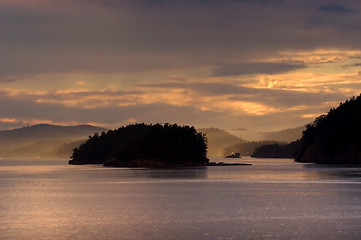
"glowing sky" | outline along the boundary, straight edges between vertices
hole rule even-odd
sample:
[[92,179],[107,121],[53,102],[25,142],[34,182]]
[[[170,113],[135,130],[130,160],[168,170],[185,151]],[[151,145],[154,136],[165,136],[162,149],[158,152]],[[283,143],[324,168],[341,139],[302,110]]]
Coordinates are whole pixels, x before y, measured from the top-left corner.
[[310,122],[317,116],[353,96],[358,96],[361,91],[361,1],[353,0],[168,0],[0,0],[0,130],[40,123],[46,123],[66,125],[89,124],[111,128],[135,122],[162,123],[166,122],[193,125],[197,127],[242,128],[261,130],[277,130],[301,126]]

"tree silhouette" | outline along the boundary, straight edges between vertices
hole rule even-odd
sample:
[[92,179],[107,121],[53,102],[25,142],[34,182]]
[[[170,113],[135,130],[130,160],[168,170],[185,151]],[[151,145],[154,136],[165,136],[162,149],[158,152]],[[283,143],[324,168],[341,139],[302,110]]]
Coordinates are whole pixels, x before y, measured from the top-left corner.
[[310,162],[334,164],[361,164],[361,95],[356,98],[354,97],[342,103],[336,108],[331,108],[326,115],[322,115],[316,118],[313,123],[307,125],[305,130],[301,139],[302,147],[300,153],[296,159],[296,161],[303,162]]
[[205,134],[197,133],[194,127],[184,126],[179,126],[176,124],[163,124],[147,125],[143,123],[125,126],[118,129],[89,136],[88,140],[73,150],[73,154],[69,163],[72,164],[103,164],[108,166],[127,167],[156,167],[179,166],[185,166],[204,165],[208,164],[207,153],[207,142]]

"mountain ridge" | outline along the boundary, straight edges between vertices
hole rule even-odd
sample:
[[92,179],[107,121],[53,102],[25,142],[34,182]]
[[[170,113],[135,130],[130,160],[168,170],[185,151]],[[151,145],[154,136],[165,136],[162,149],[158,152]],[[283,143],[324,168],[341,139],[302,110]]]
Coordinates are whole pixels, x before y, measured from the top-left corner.
[[[108,129],[103,128],[90,125],[84,125],[66,126],[47,124],[36,124],[38,125],[28,126],[7,130],[0,130],[0,157],[69,157],[73,149],[88,138],[96,133],[106,132]],[[242,143],[247,143],[248,141],[241,137],[235,135],[228,131],[214,127],[212,128],[197,128],[197,131],[206,134],[208,141],[208,156],[220,156],[224,155],[224,149],[229,146]]]
[[36,125],[8,130],[4,130],[0,131],[0,157],[11,157],[9,158],[18,157],[69,157],[72,149],[77,146],[80,142],[85,141],[87,137],[97,132],[99,133],[107,129],[97,127],[89,125],[64,126],[47,124],[38,124]]
[[240,137],[248,141],[274,141],[290,143],[302,137],[302,132],[307,128],[304,126],[300,126],[293,128],[289,128],[282,130],[271,132],[270,130],[269,132],[263,131],[256,131],[248,129],[230,129],[229,132],[230,133],[238,137]]
[[39,124],[30,126],[8,130],[4,130],[0,131],[0,141],[5,140],[9,141],[11,139],[4,139],[7,138],[12,138],[16,140],[21,139],[34,139],[41,138],[41,140],[48,139],[71,138],[77,138],[80,136],[82,137],[84,134],[88,133],[105,131],[106,129],[89,125],[62,126],[58,125],[44,124]]

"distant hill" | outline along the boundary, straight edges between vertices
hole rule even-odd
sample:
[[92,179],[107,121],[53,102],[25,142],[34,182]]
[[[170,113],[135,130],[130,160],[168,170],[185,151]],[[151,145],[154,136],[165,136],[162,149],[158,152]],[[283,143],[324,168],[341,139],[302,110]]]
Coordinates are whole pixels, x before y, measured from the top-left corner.
[[274,141],[251,141],[249,142],[241,142],[233,144],[228,146],[223,149],[223,155],[225,156],[229,155],[233,153],[239,153],[243,156],[249,156],[253,154],[257,148],[258,148],[264,145],[277,144],[285,144],[287,143],[283,143]]
[[89,125],[67,126],[62,126],[46,124],[39,124],[32,126],[9,130],[0,131],[0,141],[3,142],[30,141],[34,142],[38,140],[63,139],[77,139],[87,137],[87,135],[92,134],[96,132],[100,132],[105,130],[105,129]]
[[287,129],[279,131],[271,132],[259,132],[247,129],[235,129],[229,130],[230,133],[234,135],[242,138],[248,141],[271,141],[284,142],[289,143],[301,138],[302,136],[302,132],[306,129],[304,128],[306,127],[302,126],[300,127]]
[[206,135],[208,142],[208,156],[223,156],[224,152],[223,149],[228,146],[238,143],[242,143],[247,142],[241,138],[235,136],[223,130],[216,128],[200,128],[196,131],[206,134]]
[[295,158],[299,152],[301,147],[300,139],[291,143],[287,144],[278,144],[280,143],[269,144],[263,145],[257,148],[251,156],[257,158]]
[[314,122],[308,125],[301,139],[302,147],[300,153],[296,159],[296,161],[303,162],[311,162],[329,164],[361,164],[361,95],[356,98],[352,98],[341,104],[336,108],[332,108],[326,115],[322,115],[315,119]]
[[282,142],[292,142],[302,137],[302,133],[305,129],[305,127],[303,125],[302,127],[292,128],[274,132],[261,132],[261,135],[262,133],[264,139],[262,140],[272,140]]
[[45,124],[36,125],[10,130],[0,131],[0,157],[68,157],[71,155],[72,149],[87,139],[87,137],[97,132],[101,132],[105,130],[104,128],[95,127],[90,125],[68,126],[61,126]]

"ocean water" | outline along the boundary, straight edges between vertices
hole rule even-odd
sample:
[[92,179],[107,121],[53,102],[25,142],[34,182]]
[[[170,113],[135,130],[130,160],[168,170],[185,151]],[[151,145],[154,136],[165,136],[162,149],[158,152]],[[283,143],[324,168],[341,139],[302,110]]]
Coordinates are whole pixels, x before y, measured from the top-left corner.
[[[252,163],[252,166],[217,166],[188,169],[146,169],[106,168],[95,165],[74,166],[67,164],[67,159],[0,159],[0,239],[24,240],[29,239],[79,239],[83,240],[106,239],[178,239],[294,239],[357,240],[361,239],[361,168],[321,166],[320,165],[295,163],[289,159],[259,159],[244,158],[227,161],[232,161]],[[214,159],[221,162],[225,159]]]

